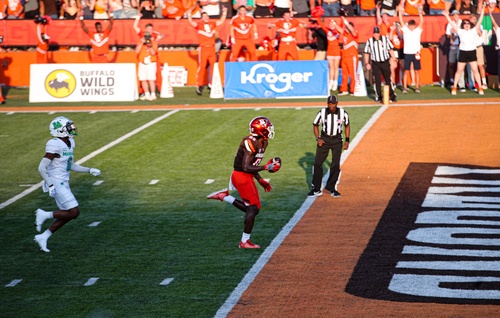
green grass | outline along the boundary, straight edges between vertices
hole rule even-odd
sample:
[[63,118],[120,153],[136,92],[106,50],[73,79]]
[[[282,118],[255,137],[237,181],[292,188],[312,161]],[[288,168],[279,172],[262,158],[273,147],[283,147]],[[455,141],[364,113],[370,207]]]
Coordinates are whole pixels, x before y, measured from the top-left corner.
[[[318,99],[264,99],[254,100],[250,99],[244,100],[236,100],[210,99],[208,90],[204,90],[203,96],[197,96],[193,87],[174,87],[174,98],[160,98],[153,103],[156,105],[187,105],[210,104],[220,104],[220,105],[237,103],[242,105],[265,104],[270,104],[278,102],[318,102],[320,105],[324,103],[324,98]],[[79,106],[94,105],[98,106],[129,105],[138,105],[140,106],[151,105],[151,102],[147,101],[121,102],[91,102],[71,103],[67,102],[59,103],[29,103],[29,89],[25,88],[9,88],[3,90],[7,98],[7,106],[68,106],[66,105]],[[408,94],[403,95],[401,88],[396,88],[396,93],[400,102],[415,100],[434,99],[467,98],[479,98],[478,94],[469,90],[465,93],[458,93],[457,97],[452,97],[449,89],[442,88],[437,86],[423,86],[421,89],[421,94],[415,94],[411,87]],[[368,87],[368,96],[364,97],[342,96],[338,99],[342,102],[345,101],[374,101],[373,87]],[[485,97],[498,97],[500,91],[489,89],[485,91]]]
[[[82,212],[79,218],[69,223],[49,239],[50,254],[41,252],[34,243],[34,212],[36,208],[55,209],[55,202],[39,189],[0,211],[0,235],[2,239],[0,265],[0,317],[212,317],[269,244],[304,201],[310,181],[315,147],[311,123],[318,109],[220,110],[180,111],[102,153],[82,165],[100,168],[103,174],[96,178],[88,174],[72,173],[71,185]],[[271,178],[272,193],[261,192],[262,208],[253,231],[252,240],[264,247],[259,250],[243,250],[236,248],[243,228],[243,213],[226,203],[206,200],[206,194],[227,186],[235,151],[242,137],[248,133],[248,121],[258,115],[269,116],[276,128],[276,136],[270,143],[266,157],[281,156],[284,167],[276,174],[261,173],[264,177]],[[16,113],[9,115],[0,113],[0,203],[23,191],[22,184],[33,184],[41,181],[37,168],[49,138],[48,125],[55,114]],[[131,112],[67,113],[79,128],[76,153],[77,160],[166,112]],[[351,139],[378,108],[362,108],[347,108],[351,118]],[[95,286],[83,287],[84,283],[91,277],[100,277]],[[14,279],[23,279],[15,288],[3,287]],[[164,278],[175,278],[167,287],[158,285]],[[98,227],[88,227],[94,221],[102,222]],[[105,180],[100,186],[92,186],[96,180]],[[147,184],[153,179],[161,180],[155,185]],[[208,178],[216,180],[211,184],[204,184]]]

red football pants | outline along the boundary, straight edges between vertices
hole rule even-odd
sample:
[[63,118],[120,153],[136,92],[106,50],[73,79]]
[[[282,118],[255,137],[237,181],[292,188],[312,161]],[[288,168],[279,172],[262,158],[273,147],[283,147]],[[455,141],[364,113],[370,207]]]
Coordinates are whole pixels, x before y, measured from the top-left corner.
[[241,198],[246,205],[256,205],[260,211],[261,205],[259,194],[254,179],[254,175],[249,173],[237,171],[233,171],[231,177],[231,181],[232,185],[236,188]]

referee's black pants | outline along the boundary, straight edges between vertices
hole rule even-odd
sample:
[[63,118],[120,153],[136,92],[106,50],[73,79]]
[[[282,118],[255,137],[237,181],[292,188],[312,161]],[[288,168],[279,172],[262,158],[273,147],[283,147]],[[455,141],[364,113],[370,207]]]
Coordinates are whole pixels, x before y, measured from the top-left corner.
[[323,164],[331,150],[332,154],[332,160],[330,166],[330,173],[326,184],[325,189],[331,192],[337,189],[337,185],[339,181],[341,172],[340,167],[340,161],[343,143],[342,137],[332,137],[322,134],[321,139],[325,142],[321,147],[317,146],[313,171],[312,186],[314,191],[320,191],[323,177]]
[[395,100],[396,97],[390,76],[391,76],[391,73],[389,60],[382,62],[378,62],[372,61],[372,70],[375,81],[375,95],[376,99],[381,100],[382,96],[381,85],[382,80],[382,76],[383,76],[386,84],[389,85],[389,91],[390,89],[389,96],[390,100]]

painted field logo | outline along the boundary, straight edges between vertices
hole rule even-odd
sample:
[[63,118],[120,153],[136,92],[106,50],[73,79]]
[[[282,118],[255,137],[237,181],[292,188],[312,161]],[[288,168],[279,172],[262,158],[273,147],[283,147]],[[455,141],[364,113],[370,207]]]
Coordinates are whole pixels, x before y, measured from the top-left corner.
[[45,88],[48,93],[52,96],[56,98],[63,98],[67,97],[73,93],[76,87],[76,80],[74,75],[70,72],[66,70],[54,70],[46,77],[45,82]]
[[361,297],[397,301],[466,304],[493,304],[500,305],[500,168],[411,163],[397,188],[376,229],[367,247],[361,256],[346,289],[348,293]]

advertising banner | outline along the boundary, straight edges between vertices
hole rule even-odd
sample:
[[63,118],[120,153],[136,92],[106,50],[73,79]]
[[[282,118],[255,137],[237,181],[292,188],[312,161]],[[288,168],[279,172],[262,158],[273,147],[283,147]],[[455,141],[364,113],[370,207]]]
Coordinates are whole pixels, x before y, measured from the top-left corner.
[[30,67],[30,87],[29,102],[72,102],[95,101],[101,102],[114,101],[132,101],[136,100],[138,96],[137,89],[136,65],[133,63],[115,63],[97,64],[84,63],[80,64],[32,64]]
[[258,62],[225,62],[225,99],[268,98],[316,98],[328,96],[328,65],[327,61],[262,61]]

